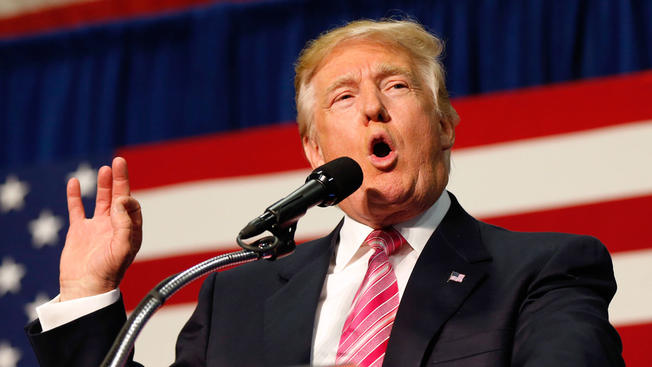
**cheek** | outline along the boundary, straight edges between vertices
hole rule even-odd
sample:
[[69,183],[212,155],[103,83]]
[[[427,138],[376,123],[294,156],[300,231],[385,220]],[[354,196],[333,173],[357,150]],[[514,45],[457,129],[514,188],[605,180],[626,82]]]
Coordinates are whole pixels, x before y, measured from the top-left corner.
[[334,130],[332,125],[330,129],[324,129],[320,131],[319,138],[320,153],[326,163],[327,162],[335,158],[345,155],[351,155],[349,153],[351,144],[346,135],[341,130],[336,128]]
[[332,115],[329,115],[328,118],[323,120],[319,126],[318,135],[321,146],[325,152],[328,151],[351,151],[356,148],[359,143],[365,139],[360,134],[361,132],[356,127],[355,123],[349,118]]
[[433,144],[438,144],[439,131],[437,125],[428,119],[424,119],[422,115],[413,115],[410,121],[414,122],[408,129],[406,136],[406,142],[415,146],[422,150],[431,148]]

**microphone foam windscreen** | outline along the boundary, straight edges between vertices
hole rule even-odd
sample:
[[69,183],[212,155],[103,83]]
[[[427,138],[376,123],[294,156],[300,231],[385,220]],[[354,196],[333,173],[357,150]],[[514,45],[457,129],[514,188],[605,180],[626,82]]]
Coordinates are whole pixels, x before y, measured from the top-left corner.
[[308,178],[311,179],[321,175],[328,177],[326,184],[330,193],[335,195],[337,199],[332,205],[342,200],[350,195],[360,187],[363,179],[363,174],[359,164],[349,157],[340,157],[329,162],[315,169]]

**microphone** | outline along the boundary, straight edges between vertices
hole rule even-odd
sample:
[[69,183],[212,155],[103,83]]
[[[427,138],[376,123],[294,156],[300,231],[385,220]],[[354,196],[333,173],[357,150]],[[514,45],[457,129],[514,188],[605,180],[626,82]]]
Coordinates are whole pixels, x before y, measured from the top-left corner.
[[360,187],[363,177],[362,169],[354,160],[348,157],[340,157],[321,166],[312,171],[303,185],[287,196],[268,207],[263,214],[250,221],[239,233],[240,238],[245,239],[255,236],[267,230],[278,228],[286,228],[297,222],[306,212],[310,208],[315,205],[323,207],[334,205],[350,195]]

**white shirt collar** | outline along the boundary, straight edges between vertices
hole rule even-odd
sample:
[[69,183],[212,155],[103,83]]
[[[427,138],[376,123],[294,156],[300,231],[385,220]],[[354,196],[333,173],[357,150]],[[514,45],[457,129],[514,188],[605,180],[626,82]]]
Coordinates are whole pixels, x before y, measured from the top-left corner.
[[[449,208],[451,203],[450,197],[445,189],[438,199],[430,208],[420,215],[410,220],[393,226],[407,241],[413,251],[416,251],[418,256],[425,246],[426,243],[441,222]],[[365,239],[374,229],[356,221],[346,214],[341,230],[338,246],[336,253],[334,273],[338,271],[350,263]]]

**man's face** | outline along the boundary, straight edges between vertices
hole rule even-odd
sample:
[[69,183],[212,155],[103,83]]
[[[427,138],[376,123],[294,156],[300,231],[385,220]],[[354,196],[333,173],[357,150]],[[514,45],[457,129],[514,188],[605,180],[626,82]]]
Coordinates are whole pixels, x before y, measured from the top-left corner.
[[352,40],[338,45],[322,62],[312,80],[315,99],[314,122],[315,139],[304,137],[304,148],[313,168],[341,156],[349,156],[359,163],[364,173],[362,188],[338,205],[351,217],[374,228],[379,228],[407,220],[421,213],[433,204],[447,184],[448,175],[447,152],[452,146],[454,138],[454,126],[437,118],[431,91],[424,85],[408,53],[370,40]]

